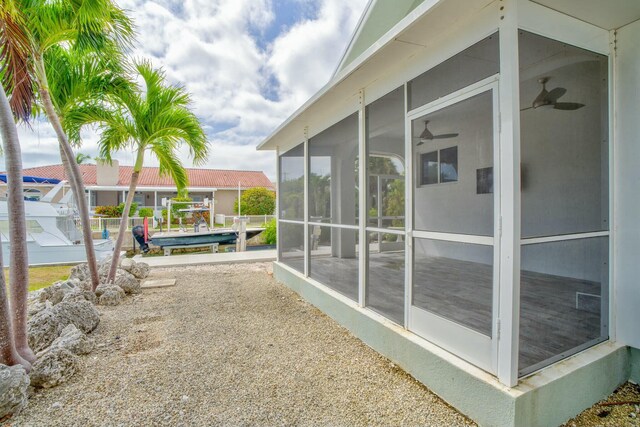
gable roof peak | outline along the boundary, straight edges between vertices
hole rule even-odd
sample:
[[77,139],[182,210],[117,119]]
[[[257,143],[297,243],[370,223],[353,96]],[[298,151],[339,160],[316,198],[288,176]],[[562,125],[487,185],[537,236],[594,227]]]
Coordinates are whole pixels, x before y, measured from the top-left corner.
[[370,47],[425,0],[369,0],[352,36],[350,43],[345,51],[337,68],[334,73],[336,75]]

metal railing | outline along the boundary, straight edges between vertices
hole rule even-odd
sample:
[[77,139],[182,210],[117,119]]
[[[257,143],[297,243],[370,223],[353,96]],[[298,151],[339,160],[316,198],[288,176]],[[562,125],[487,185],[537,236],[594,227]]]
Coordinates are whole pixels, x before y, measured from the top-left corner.
[[[110,231],[118,231],[121,223],[121,218],[114,218],[92,217],[90,219],[91,229],[94,231],[101,231],[105,229],[105,228]],[[140,217],[130,217],[127,222],[127,230],[131,230],[135,226],[143,224],[144,218]],[[80,220],[76,218],[76,225],[80,227]]]
[[[103,231],[105,228],[111,232],[119,230],[121,218],[90,217],[91,229],[94,231]],[[248,220],[247,226],[261,226],[276,217],[274,215],[252,215],[246,216]],[[216,226],[220,226],[230,228],[233,224],[233,220],[234,216],[230,216],[222,214],[215,214],[215,220]],[[128,219],[127,230],[131,230],[135,226],[143,224],[144,218],[140,217],[132,217]],[[80,227],[80,219],[75,220],[76,227]],[[152,218],[149,218],[150,228],[152,222]]]
[[[276,215],[248,215],[246,216],[242,216],[248,218],[247,226],[260,226],[272,220]],[[226,227],[230,227],[233,225],[233,221],[234,215],[215,214],[215,221],[216,225]]]

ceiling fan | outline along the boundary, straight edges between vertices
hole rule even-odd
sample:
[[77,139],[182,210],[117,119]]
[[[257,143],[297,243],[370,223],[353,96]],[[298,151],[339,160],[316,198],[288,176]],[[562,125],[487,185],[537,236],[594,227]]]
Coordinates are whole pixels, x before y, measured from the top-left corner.
[[425,119],[425,127],[424,131],[420,134],[419,139],[418,146],[423,144],[428,141],[436,139],[445,139],[457,137],[460,134],[456,133],[453,133],[434,135],[432,133],[428,128],[429,121]]
[[542,77],[537,81],[543,86],[541,91],[534,100],[531,106],[520,110],[521,111],[540,108],[551,108],[559,110],[565,110],[569,111],[576,110],[585,106],[585,104],[570,102],[558,102],[558,99],[562,97],[567,91],[567,89],[560,87],[555,88],[550,91],[547,91],[546,84],[550,79],[550,77]]

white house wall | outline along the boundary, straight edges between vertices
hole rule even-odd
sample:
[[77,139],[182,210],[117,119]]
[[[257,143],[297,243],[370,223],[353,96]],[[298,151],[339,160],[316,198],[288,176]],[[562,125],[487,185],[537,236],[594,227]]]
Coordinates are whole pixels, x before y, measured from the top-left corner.
[[615,223],[614,244],[615,318],[618,341],[640,349],[640,334],[637,329],[640,324],[640,171],[638,165],[640,158],[640,45],[640,20],[621,28],[617,32],[616,55],[614,64],[616,77],[615,88],[615,104],[616,108],[615,127],[615,159],[614,176],[615,182],[614,209]]

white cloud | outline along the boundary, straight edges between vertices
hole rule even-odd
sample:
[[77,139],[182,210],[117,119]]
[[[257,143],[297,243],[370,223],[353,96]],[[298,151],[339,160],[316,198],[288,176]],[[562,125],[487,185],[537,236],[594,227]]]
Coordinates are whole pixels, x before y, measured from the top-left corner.
[[[218,168],[264,170],[272,180],[275,176],[274,153],[255,152],[255,146],[303,103],[327,82],[338,63],[367,0],[289,0],[290,4],[301,3],[316,11],[313,16],[281,27],[281,32],[272,40],[264,40],[266,32],[278,21],[272,0],[117,0],[122,7],[128,10],[136,22],[138,37],[133,56],[149,58],[156,65],[164,68],[170,81],[184,85],[192,96],[194,111],[202,120],[212,144],[211,156],[206,166]],[[53,132],[46,123],[40,123],[40,132],[20,130],[25,167],[60,162]],[[81,151],[96,157],[98,135],[88,130]],[[119,153],[114,156],[124,164],[132,164],[132,153]],[[191,165],[185,148],[181,156],[186,166]]]
[[301,22],[275,41],[268,65],[282,86],[281,96],[297,107],[303,103],[327,82],[337,66],[362,9],[363,2],[352,2],[324,1],[321,6],[318,19]]

